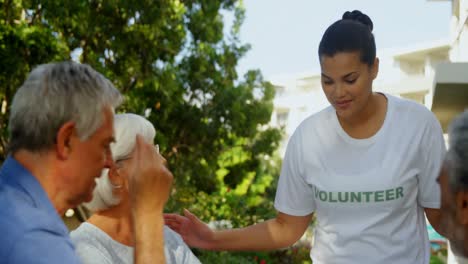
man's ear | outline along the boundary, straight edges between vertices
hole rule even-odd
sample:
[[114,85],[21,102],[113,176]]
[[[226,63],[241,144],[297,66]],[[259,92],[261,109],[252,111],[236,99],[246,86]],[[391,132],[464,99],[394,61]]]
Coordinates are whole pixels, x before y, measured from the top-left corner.
[[457,219],[460,224],[464,225],[468,225],[468,192],[466,191],[461,191],[456,194],[456,209]]
[[71,152],[71,143],[72,137],[76,136],[76,131],[74,122],[69,121],[69,122],[64,123],[60,128],[57,133],[56,140],[56,149],[57,157],[62,160],[64,160],[68,158]]

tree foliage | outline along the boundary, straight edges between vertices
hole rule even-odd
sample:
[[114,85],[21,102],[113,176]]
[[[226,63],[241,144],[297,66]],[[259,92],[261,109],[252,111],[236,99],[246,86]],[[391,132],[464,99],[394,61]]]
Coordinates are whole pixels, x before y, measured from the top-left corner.
[[280,130],[267,127],[272,112],[274,92],[272,85],[264,81],[259,70],[251,70],[239,76],[236,70],[237,62],[248,52],[249,46],[240,42],[239,33],[245,14],[241,1],[227,0],[159,0],[155,1],[81,0],[0,0],[0,99],[2,103],[0,115],[0,140],[2,157],[6,156],[7,128],[10,102],[15,91],[22,83],[30,70],[38,64],[61,60],[72,59],[89,64],[110,79],[125,95],[126,101],[119,111],[132,112],[145,115],[157,128],[157,141],[175,176],[175,184],[173,197],[169,205],[169,210],[178,210],[183,207],[192,209],[206,220],[215,219],[233,219],[233,223],[240,225],[261,219],[255,208],[263,208],[265,214],[272,213],[271,196],[279,162],[273,158],[281,135]]

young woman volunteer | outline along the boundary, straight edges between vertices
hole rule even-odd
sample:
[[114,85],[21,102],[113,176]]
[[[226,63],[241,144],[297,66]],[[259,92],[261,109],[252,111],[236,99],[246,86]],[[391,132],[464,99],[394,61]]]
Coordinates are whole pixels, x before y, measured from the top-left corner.
[[423,106],[411,101],[372,91],[372,84],[378,73],[379,67],[371,19],[359,11],[345,12],[341,20],[335,22],[324,33],[318,49],[323,90],[331,106],[307,118],[295,131],[288,144],[275,198],[276,218],[241,229],[214,231],[186,210],[185,217],[171,214],[166,216],[166,223],[179,233],[190,246],[214,250],[268,250],[286,247],[294,243],[303,235],[314,213],[317,221],[311,255],[314,264],[333,263],[397,263],[428,264],[430,252],[425,215],[439,232],[439,217],[440,191],[436,180],[445,152],[445,146],[440,125],[432,113]]

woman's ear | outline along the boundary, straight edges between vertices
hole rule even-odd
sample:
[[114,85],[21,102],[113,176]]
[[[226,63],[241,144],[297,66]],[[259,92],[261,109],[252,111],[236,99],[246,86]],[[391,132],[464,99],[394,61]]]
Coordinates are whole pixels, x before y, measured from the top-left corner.
[[372,66],[371,67],[371,72],[372,80],[375,80],[377,78],[379,70],[379,59],[380,58],[376,57]]

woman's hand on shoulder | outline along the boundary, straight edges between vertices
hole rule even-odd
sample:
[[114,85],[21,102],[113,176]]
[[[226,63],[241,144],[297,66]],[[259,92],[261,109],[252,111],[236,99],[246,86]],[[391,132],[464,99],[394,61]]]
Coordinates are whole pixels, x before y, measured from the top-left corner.
[[199,219],[193,214],[186,209],[184,209],[184,216],[178,214],[174,214],[170,213],[164,215],[165,224],[180,235],[187,244],[191,247],[201,248],[205,249],[209,249],[213,247],[214,239],[214,232],[207,224],[203,222]]

